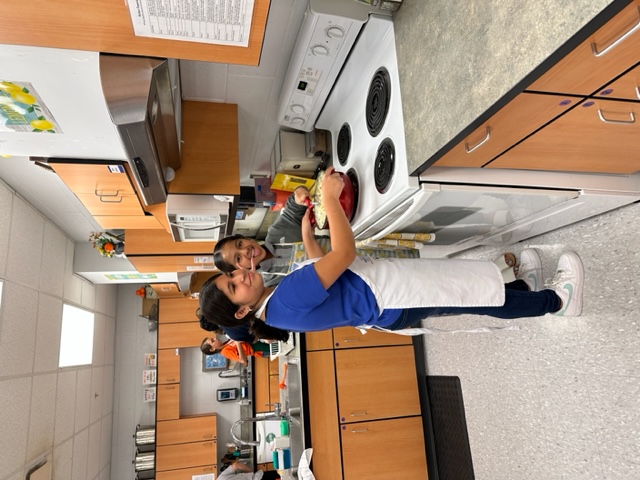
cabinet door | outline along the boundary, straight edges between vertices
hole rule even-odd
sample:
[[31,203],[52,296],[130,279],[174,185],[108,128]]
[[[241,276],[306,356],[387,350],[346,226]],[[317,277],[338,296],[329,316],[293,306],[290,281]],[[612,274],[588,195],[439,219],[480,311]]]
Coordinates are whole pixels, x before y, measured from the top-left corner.
[[92,215],[97,216],[124,215],[122,216],[144,216],[144,212],[136,194],[125,194],[117,193],[108,195],[95,193],[75,193],[78,198]]
[[105,163],[60,163],[50,162],[50,165],[70,189],[76,194],[91,194],[118,197],[116,196],[135,194],[135,191],[126,172],[115,172],[110,169],[110,165]]
[[[308,387],[308,415],[311,434],[311,442],[314,448],[313,459],[313,470],[317,479],[342,479],[339,420],[336,398],[337,394],[336,388],[334,354],[333,349],[313,352],[308,352],[306,356]],[[362,455],[361,451],[357,455]]]
[[640,66],[638,66],[615,81],[609,84],[599,91],[597,97],[617,99],[640,100]]
[[175,348],[171,348],[169,349],[162,349],[158,350],[157,367],[157,383],[161,384],[180,383],[180,358],[179,349]]
[[180,298],[185,297],[185,293],[181,292],[177,284],[175,283],[158,283],[156,284],[151,284],[151,288],[156,292],[157,297],[162,299],[171,298]]
[[421,417],[412,417],[361,423],[350,425],[343,425],[341,431],[344,480],[366,479],[371,480],[387,480],[391,478],[403,478],[416,480],[428,478],[423,430]]
[[368,330],[366,334],[362,334],[358,329],[351,327],[341,327],[333,330],[333,338],[335,349],[375,346],[396,345],[412,345],[412,340],[410,336],[400,335],[392,333],[382,332],[372,330]]
[[194,476],[203,475],[209,475],[213,474],[217,476],[217,465],[214,464],[202,466],[168,471],[159,471],[155,473],[155,480],[193,480]]
[[159,222],[157,218],[151,215],[93,215],[95,219],[102,228],[107,229],[126,229],[134,227],[137,229],[164,229],[164,226]]
[[129,229],[124,233],[127,240],[125,253],[129,255],[176,254],[197,254],[212,255],[216,242],[175,242],[172,236],[169,232],[162,230],[147,230]]
[[194,442],[199,442],[217,439],[216,424],[217,419],[215,415],[209,415],[205,416],[197,416],[185,418],[181,418],[177,420],[163,421],[157,422],[156,427],[156,445],[167,445]]
[[158,323],[173,323],[192,322],[196,320],[195,312],[198,307],[198,301],[189,297],[179,298],[163,299],[159,301],[159,310]]
[[458,167],[481,167],[531,133],[565,111],[580,100],[572,97],[541,95],[526,93],[522,93],[480,126],[464,140],[436,162],[433,166]]
[[213,256],[209,254],[197,255],[131,255],[127,253],[126,241],[125,243],[125,253],[128,259],[134,266],[138,272],[143,273],[172,272],[188,272],[205,271],[215,273],[218,271],[213,264]]
[[179,418],[179,406],[180,384],[170,384],[168,385],[157,385],[156,404],[156,420],[157,422],[165,420],[174,420]]
[[161,471],[200,466],[211,465],[217,461],[216,452],[216,440],[211,441],[161,446],[156,446],[156,471]]
[[310,332],[303,334],[305,339],[306,351],[313,351],[318,350],[333,349],[333,330],[324,330],[326,331]]
[[611,81],[612,79],[637,63],[640,49],[640,28],[636,28],[640,23],[640,1],[635,0],[611,20],[555,65],[540,78],[526,90],[562,93],[569,94],[590,95]]
[[492,162],[488,167],[500,168],[629,174],[640,170],[640,158],[637,153],[640,149],[640,104],[635,102],[613,101],[595,99],[586,101]]
[[201,328],[199,322],[189,322],[185,323],[158,324],[158,349],[196,347],[200,346],[203,339],[207,336],[207,332]]
[[418,392],[414,353],[412,346],[393,346],[389,347],[339,350],[335,352],[340,422],[346,423],[403,416],[421,415]]

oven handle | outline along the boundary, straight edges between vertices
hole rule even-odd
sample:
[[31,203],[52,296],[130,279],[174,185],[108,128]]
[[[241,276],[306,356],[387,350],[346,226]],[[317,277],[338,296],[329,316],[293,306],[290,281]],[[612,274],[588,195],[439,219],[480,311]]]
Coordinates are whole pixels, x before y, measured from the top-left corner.
[[404,210],[408,201],[413,201],[412,205],[398,218],[380,232],[372,236],[370,239],[377,240],[391,233],[397,232],[400,229],[405,226],[406,221],[418,211],[419,211],[432,195],[440,191],[440,186],[433,184],[423,184],[418,192],[408,199],[404,201],[389,213],[400,210]]

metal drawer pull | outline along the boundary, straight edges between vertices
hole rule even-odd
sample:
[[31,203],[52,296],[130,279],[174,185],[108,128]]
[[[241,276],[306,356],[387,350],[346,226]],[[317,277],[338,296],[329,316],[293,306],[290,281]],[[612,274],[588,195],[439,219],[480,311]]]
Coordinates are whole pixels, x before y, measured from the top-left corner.
[[[598,47],[594,41],[591,45],[592,52],[595,57],[599,57],[602,56],[624,41],[628,37],[637,31],[640,27],[640,17],[635,25],[607,46],[601,51],[598,51]],[[638,7],[639,17],[640,15],[640,7]]]
[[106,200],[101,196],[99,196],[99,200],[103,203],[120,203],[123,201],[123,197],[119,197],[119,198],[117,201],[113,200]]
[[174,382],[176,380],[173,378],[168,378],[170,379],[166,379],[166,381],[170,382]]
[[358,342],[361,340],[359,339],[344,339],[343,342],[346,343],[354,342]]
[[354,433],[364,433],[368,432],[368,429],[366,428],[362,429],[352,429],[351,432]]
[[640,87],[636,86],[635,89],[636,95],[639,100],[640,98]]
[[471,153],[478,148],[488,141],[490,137],[491,130],[489,126],[486,126],[486,134],[484,138],[478,143],[472,147],[470,147],[468,141],[465,145],[465,149],[466,153]]
[[95,189],[94,192],[95,195],[99,197],[115,197],[120,195],[119,192],[119,190],[116,190],[114,194],[106,193],[99,193],[97,189]]
[[360,412],[352,412],[350,415],[350,416],[355,417],[363,416],[367,415],[367,413],[366,411],[362,411]]
[[204,433],[203,438],[209,439],[214,437],[213,434],[205,434]]
[[635,122],[635,117],[633,112],[629,112],[629,114],[630,120],[613,120],[605,118],[603,113],[602,110],[598,109],[598,115],[601,121],[608,124],[627,124],[627,125],[636,123]]
[[203,447],[207,448],[213,446],[214,444],[214,442],[207,442],[202,444],[203,446]]

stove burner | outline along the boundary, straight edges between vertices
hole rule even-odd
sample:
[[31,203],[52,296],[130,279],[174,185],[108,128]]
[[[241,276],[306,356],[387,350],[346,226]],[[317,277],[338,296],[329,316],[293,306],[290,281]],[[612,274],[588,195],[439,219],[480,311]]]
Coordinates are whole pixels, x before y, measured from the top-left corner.
[[391,83],[388,71],[383,67],[376,72],[370,85],[366,103],[366,120],[367,128],[372,137],[376,137],[383,128],[389,107],[391,92]]
[[340,130],[338,135],[337,142],[337,154],[340,165],[344,166],[347,162],[348,157],[350,152],[351,142],[351,131],[349,126],[346,122]]
[[353,202],[353,206],[351,218],[347,219],[351,222],[355,216],[358,207],[359,193],[359,183],[357,175],[354,169],[349,169],[346,173],[350,180],[353,186],[354,196]]
[[375,185],[378,192],[382,194],[388,190],[394,175],[395,159],[395,147],[390,138],[385,138],[378,148],[375,161],[374,174]]

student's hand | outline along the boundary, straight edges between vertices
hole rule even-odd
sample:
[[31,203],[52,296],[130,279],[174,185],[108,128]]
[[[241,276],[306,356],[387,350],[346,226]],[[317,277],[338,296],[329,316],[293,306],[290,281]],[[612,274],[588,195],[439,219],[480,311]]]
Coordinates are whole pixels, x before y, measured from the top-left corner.
[[315,234],[315,230],[311,223],[310,219],[311,213],[311,207],[308,207],[303,216],[301,225],[303,240],[305,236],[305,233],[312,236]]
[[302,205],[306,205],[305,199],[310,197],[310,194],[308,189],[304,186],[298,186],[294,191],[294,199],[297,204]]
[[333,167],[329,167],[325,172],[322,183],[322,199],[324,203],[329,199],[338,199],[344,187],[344,182],[341,176],[337,173]]

